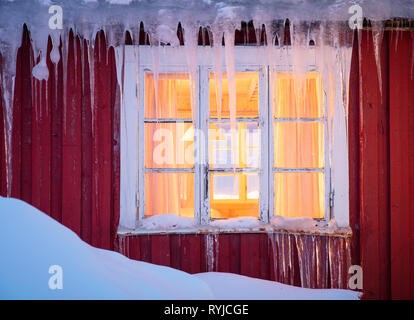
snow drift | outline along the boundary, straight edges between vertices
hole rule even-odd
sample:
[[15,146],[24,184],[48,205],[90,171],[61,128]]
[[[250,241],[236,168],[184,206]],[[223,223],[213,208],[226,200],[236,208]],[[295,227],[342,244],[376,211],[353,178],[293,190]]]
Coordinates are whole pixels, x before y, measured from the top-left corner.
[[[201,280],[189,274],[170,268],[131,260],[116,252],[94,248],[81,240],[75,233],[33,207],[20,200],[0,198],[0,254],[2,261],[0,268],[0,299],[209,299],[213,298],[209,287]],[[58,265],[62,267],[63,273],[63,290],[50,290],[48,283],[51,276],[48,272],[51,265]]]
[[[0,268],[0,299],[205,299],[358,299],[360,293],[348,290],[330,289],[304,289],[274,282],[225,273],[204,273],[193,275],[174,269],[128,259],[119,253],[95,248],[82,241],[76,234],[35,208],[20,200],[0,197],[0,254],[2,261]],[[49,288],[49,268],[53,265],[61,266],[63,273],[62,289],[53,290]]]

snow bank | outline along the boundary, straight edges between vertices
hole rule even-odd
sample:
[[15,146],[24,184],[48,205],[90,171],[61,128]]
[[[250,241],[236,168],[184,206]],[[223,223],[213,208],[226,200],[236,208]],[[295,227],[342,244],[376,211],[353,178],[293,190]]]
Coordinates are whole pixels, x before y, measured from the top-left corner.
[[221,219],[212,221],[209,225],[220,229],[232,229],[230,228],[242,229],[255,228],[262,227],[266,226],[266,224],[256,218],[252,217],[238,217],[240,218]]
[[[0,255],[2,262],[0,266],[0,299],[175,299],[342,299],[358,299],[359,293],[347,290],[327,289],[307,289],[227,273],[204,273],[193,275],[174,269],[129,259],[118,253],[95,248],[85,243],[73,232],[33,207],[20,200],[0,197]],[[49,280],[54,275],[49,273],[49,268],[55,265],[61,266],[63,273],[63,288],[54,290],[49,288]]]
[[196,275],[210,286],[216,299],[221,300],[233,299],[238,300],[254,299],[261,300],[273,300],[277,299],[282,300],[358,300],[361,294],[355,291],[339,289],[312,289],[300,288],[271,281],[257,279],[239,275],[226,273],[210,272],[212,273],[201,273]]
[[152,216],[147,218],[140,221],[140,228],[147,230],[158,230],[167,231],[181,229],[195,228],[197,225],[197,221],[193,218],[183,217],[172,213],[167,214],[159,215]]
[[283,230],[294,231],[311,232],[315,230],[316,228],[316,224],[315,220],[309,217],[292,218],[288,218],[280,216],[276,216],[272,218],[270,222],[272,226],[273,226],[277,229]]
[[[0,266],[0,299],[208,299],[212,298],[211,291],[203,281],[187,273],[170,268],[137,261],[131,260],[118,253],[95,248],[85,243],[73,232],[43,213],[20,200],[0,198],[0,255],[2,262]],[[51,265],[58,265],[62,267],[63,273],[63,290],[50,290],[48,284],[51,276],[48,272]]]

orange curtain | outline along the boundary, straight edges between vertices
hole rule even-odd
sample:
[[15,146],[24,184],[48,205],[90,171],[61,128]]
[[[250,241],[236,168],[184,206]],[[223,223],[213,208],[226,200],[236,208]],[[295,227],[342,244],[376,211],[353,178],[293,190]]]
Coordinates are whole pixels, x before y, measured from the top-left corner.
[[[280,169],[324,169],[324,123],[320,120],[323,116],[323,102],[321,96],[321,82],[318,73],[311,72],[304,75],[295,75],[291,73],[277,73],[276,80],[274,114],[277,119],[274,124],[274,167]],[[288,217],[301,217],[324,218],[324,172],[297,172],[293,170],[286,172],[282,171],[274,173],[274,214]]]
[[[145,167],[154,169],[192,168],[194,164],[194,153],[193,144],[194,138],[193,127],[191,123],[175,122],[173,123],[145,123]],[[174,213],[180,216],[194,217],[194,173],[187,173],[153,172],[145,175],[145,211],[147,216],[169,213]],[[191,119],[192,115],[191,111],[190,84],[188,73],[160,73],[158,80],[158,86],[156,86],[153,74],[147,73],[145,79],[145,117],[155,119]]]

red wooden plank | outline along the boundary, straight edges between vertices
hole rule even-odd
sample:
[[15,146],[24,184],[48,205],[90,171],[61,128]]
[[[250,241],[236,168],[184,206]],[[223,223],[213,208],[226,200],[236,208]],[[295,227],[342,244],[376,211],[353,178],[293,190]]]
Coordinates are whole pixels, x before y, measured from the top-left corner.
[[85,39],[82,46],[82,106],[82,117],[81,121],[82,139],[82,182],[81,180],[82,196],[81,202],[82,210],[82,239],[91,244],[92,214],[91,216],[92,208],[92,120],[91,97],[90,77],[89,54],[89,47]]
[[18,50],[16,64],[16,73],[13,104],[12,156],[12,177],[11,196],[18,198],[30,203],[31,199],[31,129],[32,89],[31,72],[33,55],[32,54],[29,31],[24,24],[21,47]]
[[166,266],[170,266],[171,262],[170,257],[170,240],[169,235],[153,235],[151,238],[151,255],[152,257],[151,262],[154,264],[162,265]]
[[3,82],[5,81],[3,73],[3,58],[0,53],[0,196],[6,197],[7,193],[7,186],[6,157],[6,122],[5,104],[3,101]]
[[[33,89],[34,95],[32,117],[32,204],[46,214],[50,214],[51,174],[51,134],[50,85],[51,81],[33,79]],[[49,56],[52,48],[51,38],[49,36],[46,57],[46,62],[49,69],[52,63]],[[36,61],[40,62],[40,55]]]
[[329,267],[328,244],[328,237],[324,236],[315,236],[315,247],[316,251],[315,254],[315,258],[317,263],[316,276],[316,288],[329,288]]
[[140,237],[139,236],[128,236],[123,238],[126,243],[126,254],[130,259],[139,260],[141,259],[140,239]]
[[315,250],[313,242],[313,235],[296,235],[295,238],[296,247],[298,252],[298,256],[300,279],[300,283],[302,287],[309,288],[316,288],[316,263]]
[[412,197],[414,190],[414,93],[414,72],[413,68],[414,58],[413,47],[414,31],[391,31],[389,48],[390,110],[390,172],[391,232],[391,299],[414,299],[414,213],[414,208]]
[[275,242],[277,249],[277,258],[278,256],[277,263],[277,281],[286,284],[292,284],[289,277],[290,273],[289,271],[290,265],[291,256],[289,248],[289,239],[287,234],[283,233],[275,234]]
[[152,255],[151,236],[149,235],[141,235],[143,236],[139,236],[139,242],[140,256],[140,260],[143,261],[152,263]]
[[262,279],[269,280],[270,278],[270,244],[270,240],[268,235],[266,234],[258,234],[259,238],[259,261],[260,263],[259,268],[259,272],[258,277]]
[[19,198],[21,193],[21,183],[20,179],[21,175],[21,106],[22,74],[21,60],[22,58],[22,48],[17,49],[16,64],[16,72],[14,88],[13,106],[12,115],[12,139],[11,153],[12,151],[11,160],[12,158],[11,165],[12,172],[11,177],[11,197]]
[[259,249],[259,235],[252,233],[246,233],[240,235],[240,248],[241,252],[240,261],[241,268],[240,269],[240,274],[252,277],[259,277],[260,260]]
[[33,53],[29,37],[30,37],[28,30],[23,37],[25,38],[22,53],[22,109],[22,128],[21,126],[22,133],[21,140],[22,138],[21,169],[21,199],[31,204],[32,188],[32,170],[31,166],[32,158],[32,95],[30,94],[32,91],[32,77],[31,73],[33,65]]
[[230,257],[230,248],[231,234],[222,234],[218,235],[218,249],[219,247],[218,254],[217,258],[218,260],[218,272],[231,272]]
[[[49,215],[51,214],[51,101],[51,83],[50,79],[42,82],[42,92],[41,90],[42,97],[41,101],[42,105],[42,112],[41,119],[42,117],[41,133],[42,131],[41,142],[42,147],[41,160],[42,162],[41,169],[42,167],[41,182],[40,209]],[[50,78],[51,65],[53,64],[50,58],[50,53],[52,49],[52,42],[49,36],[46,58],[46,62],[49,70],[49,76]]]
[[[32,124],[31,141],[32,145],[31,160],[31,171],[32,175],[31,177],[32,185],[31,204],[36,207],[40,209],[40,193],[41,185],[40,187],[41,167],[41,136],[42,132],[40,127],[42,122],[41,117],[42,108],[41,103],[41,88],[42,82],[34,78],[33,77],[32,88],[32,93],[33,97],[32,104]],[[40,62],[40,56],[38,56],[35,61],[35,65]]]
[[290,280],[292,285],[299,286],[301,285],[301,282],[299,268],[299,262],[296,238],[294,235],[289,235],[289,243],[290,261],[289,266]]
[[112,175],[111,179],[112,193],[112,205],[111,228],[111,246],[116,246],[116,240],[115,242],[120,216],[120,89],[118,85],[116,67],[115,52],[113,46],[109,50],[109,60],[111,67],[111,96],[112,118],[112,131],[111,135],[112,139]]
[[51,173],[52,171],[51,180],[51,216],[55,219],[60,222],[62,221],[62,136],[63,132],[62,127],[63,103],[64,96],[63,91],[63,67],[62,42],[60,39],[59,48],[59,54],[61,58],[56,66],[54,63],[50,67],[50,71],[49,78],[50,76],[51,94]]
[[242,273],[241,272],[241,238],[240,234],[231,234],[230,243],[230,272],[238,274]]
[[81,97],[80,50],[78,37],[75,37],[72,29],[69,34],[67,59],[66,82],[66,102],[63,113],[63,124],[62,153],[63,157],[62,164],[62,223],[80,235],[81,231],[81,153]]
[[206,246],[207,242],[207,236],[206,234],[202,234],[201,236],[200,234],[200,258],[201,256],[200,265],[200,272],[209,272],[208,267],[207,250]]
[[179,234],[171,234],[170,237],[170,253],[171,251],[170,258],[170,266],[173,268],[181,270],[181,235]]
[[181,270],[191,273],[197,273],[201,272],[201,259],[200,240],[200,236],[195,234],[185,234],[181,236],[182,251],[181,252],[182,255],[181,260]]
[[111,86],[110,67],[107,62],[107,51],[105,35],[103,31],[99,31],[96,36],[94,50],[94,94],[93,117],[93,156],[92,177],[93,181],[92,188],[92,243],[96,246],[106,249],[111,249],[111,177],[112,171],[111,167],[112,153],[112,124],[111,119],[112,115],[111,104]]
[[274,233],[269,233],[268,237],[270,242],[269,245],[269,279],[273,281],[278,281],[278,248],[276,242],[276,234]]
[[387,67],[387,53],[388,35],[385,31],[382,46],[379,51],[379,57],[381,82],[380,84],[375,57],[375,49],[371,30],[365,30],[361,32],[362,37],[360,41],[360,73],[362,81],[360,85],[361,104],[360,127],[361,136],[360,140],[361,192],[361,210],[360,214],[361,226],[360,238],[361,262],[364,272],[364,298],[385,299],[389,298],[390,269],[389,260],[389,162],[387,90],[388,86]]
[[359,103],[359,72],[358,39],[358,33],[355,29],[350,69],[349,90],[348,125],[348,142],[349,176],[349,214],[350,226],[352,229],[352,260],[354,265],[359,265],[360,263],[359,235],[360,227],[360,151],[359,129],[360,125],[359,112],[360,108]]

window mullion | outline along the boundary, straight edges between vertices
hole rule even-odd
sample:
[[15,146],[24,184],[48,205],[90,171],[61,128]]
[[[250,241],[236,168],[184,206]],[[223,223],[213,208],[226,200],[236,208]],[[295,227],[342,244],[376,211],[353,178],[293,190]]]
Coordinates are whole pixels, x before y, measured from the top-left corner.
[[200,89],[201,85],[200,80],[200,73],[201,71],[200,66],[197,69],[197,82],[196,87],[197,99],[195,99],[196,103],[195,118],[195,123],[193,123],[194,131],[194,218],[201,224],[201,217],[202,213],[201,206],[201,187],[202,179],[201,174],[200,153],[202,142],[203,137],[199,133],[201,121],[200,122],[201,106]]
[[268,129],[267,133],[269,141],[267,148],[268,152],[268,180],[268,202],[269,212],[268,216],[269,222],[274,215],[275,196],[274,198],[274,148],[275,144],[274,139],[274,128],[275,124],[274,122],[273,105],[272,96],[277,93],[271,91],[276,88],[272,88],[277,84],[277,79],[272,78],[277,74],[276,70],[274,66],[268,66],[268,90],[267,95],[268,99],[267,101],[268,105],[267,109]]
[[139,166],[138,179],[138,199],[139,203],[138,208],[138,219],[140,220],[144,218],[145,214],[145,125],[144,121],[145,113],[145,99],[144,94],[145,92],[144,69],[140,67],[139,72],[139,94],[138,129],[138,162]]
[[260,219],[266,223],[269,223],[269,184],[268,177],[271,172],[269,172],[269,124],[268,113],[269,105],[267,100],[268,94],[268,68],[262,67],[259,73],[259,117],[260,121],[259,125],[260,131],[260,167],[259,184],[260,188],[259,193],[259,211]]
[[199,165],[198,172],[200,181],[199,194],[200,216],[200,223],[203,225],[208,224],[210,220],[209,177],[208,167],[209,163],[208,155],[209,155],[208,149],[209,143],[208,139],[209,107],[209,72],[206,66],[201,66],[199,70],[200,73],[199,78],[200,83],[199,90],[200,103],[199,114],[199,126],[201,136],[199,148],[200,152],[199,157]]

